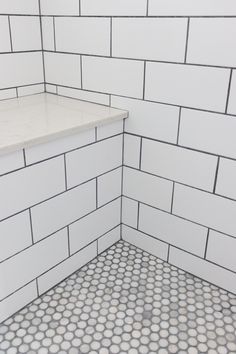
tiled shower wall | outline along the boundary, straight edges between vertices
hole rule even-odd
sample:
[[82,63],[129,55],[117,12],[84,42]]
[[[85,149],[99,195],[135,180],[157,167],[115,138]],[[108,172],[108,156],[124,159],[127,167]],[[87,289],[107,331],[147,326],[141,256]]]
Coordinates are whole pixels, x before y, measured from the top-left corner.
[[129,110],[130,116],[125,125],[125,138],[123,200],[123,238],[153,253],[173,264],[236,293],[236,183],[236,99],[236,51],[235,47],[236,27],[236,4],[234,0],[202,0],[198,1],[182,0],[80,0],[67,0],[55,1],[41,0],[45,70],[48,91]]
[[44,79],[43,64],[40,16],[39,0],[1,0],[0,3],[0,99],[6,99],[42,92],[44,91]]
[[122,158],[123,122],[121,121],[81,133],[6,155],[0,156],[0,298],[0,323],[5,319],[72,273],[95,257],[104,250],[120,239]]

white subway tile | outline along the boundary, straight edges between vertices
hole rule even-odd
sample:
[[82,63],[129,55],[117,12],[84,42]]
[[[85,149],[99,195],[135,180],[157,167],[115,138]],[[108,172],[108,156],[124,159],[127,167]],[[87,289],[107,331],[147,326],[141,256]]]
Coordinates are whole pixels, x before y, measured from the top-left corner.
[[104,234],[120,224],[120,205],[121,201],[118,199],[96,210],[92,213],[69,226],[70,244],[70,249],[71,253],[76,252],[95,240]]
[[37,85],[33,85],[21,87],[18,88],[18,95],[19,97],[42,93],[44,92],[44,84],[35,84]]
[[0,276],[1,282],[0,295],[0,299],[4,298],[40,275],[63,260],[68,256],[68,243],[67,230],[63,230],[59,232],[43,241],[36,244],[6,261],[0,264]]
[[41,0],[41,9],[42,15],[79,15],[79,1],[77,0]]
[[202,153],[197,152],[171,145],[145,139],[143,139],[142,148],[142,170],[150,173],[176,181],[185,184],[209,191],[213,191],[217,162],[217,157]]
[[114,16],[141,16],[146,15],[146,10],[147,4],[146,0],[118,0],[120,1],[114,0],[100,0],[99,2],[96,0],[81,0],[81,15]]
[[[137,59],[142,59],[166,61],[184,62],[185,54],[187,27],[187,19],[181,18],[119,18],[114,18],[112,24],[112,54],[117,57],[123,57]],[[153,35],[155,32],[155,40],[152,42]]]
[[201,191],[188,187],[180,185],[176,185],[175,188],[173,210],[173,214],[175,214],[185,218],[196,222],[222,232],[234,236],[236,232],[235,216],[236,214],[236,202],[205,192]]
[[52,53],[44,52],[45,64],[45,68],[46,80],[48,83],[74,87],[80,88],[81,86],[80,58],[80,56],[76,55],[60,53]]
[[179,118],[179,108],[177,107],[171,106],[155,103],[138,100],[112,96],[112,106],[129,111],[129,117],[125,121],[125,131],[131,133],[156,139],[175,143],[177,139],[178,124]]
[[236,115],[236,102],[235,98],[236,94],[236,70],[233,70],[232,77],[229,100],[227,112],[230,114],[232,114]]
[[1,1],[0,4],[0,13],[5,14],[20,14],[20,15],[24,14],[35,15],[35,14],[39,15],[39,5],[38,0],[8,0],[6,1]]
[[109,95],[105,94],[91,92],[83,90],[75,89],[64,87],[58,87],[58,94],[64,96],[78,99],[91,102],[105,105],[109,105]]
[[56,94],[57,92],[57,86],[55,85],[47,84],[45,86],[46,88],[46,92],[51,93],[52,93]]
[[95,141],[95,135],[94,128],[83,132],[65,137],[50,141],[50,142],[37,145],[25,149],[26,163],[31,164],[41,160],[49,158],[66,152],[73,149],[86,145]]
[[114,244],[120,240],[121,230],[120,231],[120,226],[117,227],[106,234],[102,237],[98,239],[98,253],[101,253]]
[[123,240],[128,242],[143,250],[151,254],[164,260],[167,260],[168,249],[168,245],[166,243],[162,242],[144,234],[141,232],[124,225],[122,225],[122,236]]
[[11,16],[10,18],[13,50],[16,51],[40,50],[42,50],[41,40],[40,21],[39,17],[27,16]]
[[236,199],[236,183],[235,185],[236,177],[236,161],[231,160],[222,158],[220,159],[216,188],[216,193],[230,198]]
[[40,83],[44,81],[43,74],[42,53],[38,52],[29,52],[27,53],[19,53],[5,54],[0,56],[0,74],[1,80],[0,85],[0,89],[3,88],[19,86],[32,84],[36,83]]
[[56,50],[64,52],[70,52],[82,54],[87,54],[102,55],[106,56],[110,55],[110,19],[106,18],[70,17],[59,17],[55,19],[56,37]]
[[219,114],[205,112],[187,109],[182,109],[179,140],[179,144],[190,148],[204,151],[229,157],[235,158],[236,144],[235,134],[236,126],[236,122],[235,117],[232,117]]
[[18,150],[18,151],[6,154],[0,155],[0,175],[7,173],[20,168],[24,167],[24,163],[23,150]]
[[1,246],[0,251],[0,262],[9,257],[19,252],[25,248],[31,246],[32,242],[29,211],[25,211],[13,217],[9,218],[4,221],[0,222],[0,242]]
[[[0,19],[0,52],[10,52],[11,50],[10,34],[9,27],[8,17],[6,16],[1,16]],[[0,7],[1,9],[1,4]]]
[[120,166],[122,163],[122,136],[118,136],[91,145],[72,152],[66,154],[67,175],[68,181],[68,186],[72,187],[96,177],[97,176],[115,168]]
[[41,18],[42,22],[42,26],[43,44],[43,49],[46,50],[51,50],[53,51],[55,47],[54,38],[54,28],[53,17],[43,17]]
[[83,88],[89,90],[108,93],[119,94],[137,98],[142,98],[143,92],[143,81],[144,63],[140,61],[134,61],[121,59],[107,58],[91,57],[83,57]]
[[38,280],[38,287],[40,295],[44,293],[51,288],[79,269],[90,261],[97,256],[97,248],[96,241],[79,252],[69,258],[68,258],[58,265],[39,277]]
[[37,292],[36,282],[34,279],[34,281],[30,283],[13,294],[4,300],[0,302],[0,322],[2,322],[17,312],[17,311],[25,306],[38,297]]
[[120,196],[121,196],[121,185],[122,169],[120,166],[120,168],[105,174],[97,178],[97,193],[98,205],[99,207],[116,198]]
[[207,259],[212,262],[229,269],[230,270],[236,272],[236,259],[235,255],[236,243],[236,238],[227,236],[223,234],[210,230],[208,243],[206,259]]
[[146,68],[145,98],[152,101],[156,101],[190,107],[199,108],[223,112],[225,111],[226,102],[229,80],[230,70],[228,69],[178,64],[160,63],[148,62]]
[[38,241],[50,234],[64,227],[74,221],[82,217],[90,212],[95,209],[96,205],[95,201],[96,196],[95,181],[91,181],[58,196],[38,205],[31,209],[32,216],[33,232],[34,241]]
[[53,196],[65,190],[64,161],[62,156],[39,164],[28,167],[1,177],[0,180],[0,193],[1,197],[0,202],[0,219],[5,218]]
[[134,136],[127,134],[125,134],[124,137],[124,164],[130,167],[137,168],[139,168],[140,158],[140,149],[141,141],[140,137]]
[[120,134],[123,132],[123,120],[120,120],[115,122],[102,125],[97,127],[97,139],[99,140],[110,137],[115,135]]
[[149,15],[152,16],[205,16],[232,16],[236,15],[236,5],[234,0],[224,0],[226,1],[218,0],[197,0],[199,1],[191,0],[180,0],[176,1],[170,0],[149,0]]
[[236,274],[233,273],[209,262],[178,249],[171,247],[170,252],[169,262],[174,265],[196,276],[215,284],[220,287],[227,290],[236,293]]
[[138,217],[138,202],[134,200],[124,197],[122,197],[122,223],[123,223],[130,226],[135,228],[137,227]]
[[144,203],[149,204],[158,208],[165,210],[170,211],[173,185],[173,182],[163,179],[135,170],[124,167],[124,189],[123,194],[128,197],[132,198]]
[[0,100],[3,100],[15,98],[17,97],[17,93],[15,88],[10,89],[0,90]]
[[155,237],[160,240],[188,251],[199,256],[204,256],[206,242],[208,229],[177,217],[161,211],[141,204],[140,206],[139,219],[139,230],[144,232]]
[[236,18],[191,18],[190,23],[187,57],[187,62],[191,63],[224,66],[235,66],[236,60],[236,51],[233,38],[236,36]]

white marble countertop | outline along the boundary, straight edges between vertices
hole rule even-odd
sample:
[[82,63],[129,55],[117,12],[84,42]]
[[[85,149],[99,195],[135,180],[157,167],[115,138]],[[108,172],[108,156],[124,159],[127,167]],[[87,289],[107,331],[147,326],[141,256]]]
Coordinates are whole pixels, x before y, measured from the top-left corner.
[[129,112],[100,105],[55,95],[44,93],[39,95],[28,96],[0,102],[0,154],[11,152],[37,144],[49,141],[57,138],[62,137],[111,122],[123,119],[128,117]]

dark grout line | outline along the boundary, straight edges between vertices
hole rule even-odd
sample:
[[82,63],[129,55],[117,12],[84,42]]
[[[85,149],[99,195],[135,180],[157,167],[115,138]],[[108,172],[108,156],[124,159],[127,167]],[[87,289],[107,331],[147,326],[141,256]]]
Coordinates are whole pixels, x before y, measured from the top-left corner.
[[11,52],[13,52],[13,43],[12,36],[11,25],[10,16],[8,16],[9,33],[10,39]]
[[185,54],[184,61],[185,65],[187,63],[187,59],[188,45],[189,36],[190,24],[190,18],[188,18],[187,25],[186,39]]
[[216,189],[218,176],[219,169],[220,157],[218,157],[217,162],[215,176],[213,191],[213,194],[216,194],[215,191],[216,193]]
[[233,69],[231,69],[230,72],[229,82],[228,89],[227,93],[226,102],[225,114],[227,114],[229,101],[231,88],[232,78],[233,73]]

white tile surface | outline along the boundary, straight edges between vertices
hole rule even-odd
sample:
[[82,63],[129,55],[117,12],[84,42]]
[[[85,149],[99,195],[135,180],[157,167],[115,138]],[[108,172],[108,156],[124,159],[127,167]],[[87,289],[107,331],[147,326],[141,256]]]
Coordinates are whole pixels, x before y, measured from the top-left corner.
[[132,198],[144,203],[149,204],[158,208],[168,211],[170,211],[172,194],[173,182],[168,181],[154,176],[125,167],[124,170],[124,185],[123,194],[128,197]]
[[0,223],[0,242],[1,246],[0,251],[0,262],[9,257],[19,252],[25,248],[31,246],[32,242],[29,211],[25,211]]
[[74,89],[65,87],[60,87],[59,85],[58,90],[58,94],[60,95],[78,99],[91,102],[105,105],[109,105],[109,96],[105,94],[91,92],[83,90],[78,89]]
[[110,55],[110,18],[105,18],[71,17],[59,17],[55,19],[56,39],[56,47],[58,51],[85,54],[103,55],[106,56]]
[[112,96],[112,106],[121,108],[129,111],[129,118],[125,122],[125,131],[128,132],[143,136],[145,136],[156,139],[175,143],[177,139],[177,135],[179,115],[179,108],[177,107],[169,106],[161,104],[119,97]]
[[11,171],[24,167],[24,163],[23,150],[19,150],[17,151],[12,153],[0,155],[0,175],[4,174]]
[[135,61],[120,59],[109,58],[89,57],[83,57],[83,88],[89,90],[108,93],[119,94],[132,97],[138,98],[142,98],[143,92],[143,81],[144,63],[140,61]]
[[218,174],[216,188],[216,193],[230,198],[236,199],[236,183],[235,185],[236,177],[236,162],[232,160],[221,158],[220,160]]
[[189,252],[197,255],[203,258],[205,249],[208,229],[161,211],[141,204],[140,207],[139,230],[144,232],[155,237],[160,240],[188,251]]
[[12,89],[10,89],[0,90],[0,100],[3,100],[15,98],[17,97],[16,89],[14,88]]
[[236,18],[192,18],[190,21],[190,26],[188,43],[187,62],[201,64],[225,66],[234,67],[236,63],[236,51],[233,39],[236,35]]
[[0,180],[0,193],[1,197],[0,202],[0,220],[14,214],[61,192],[65,189],[64,164],[63,157],[58,157],[35,165],[12,173],[1,177]]
[[170,0],[149,0],[149,15],[156,16],[198,16],[232,16],[236,15],[236,5],[234,0],[228,0],[224,1],[220,0],[197,0],[199,1],[191,0],[180,0],[176,1]]
[[235,100],[236,90],[236,70],[233,70],[231,85],[229,100],[227,112],[230,114],[232,114],[236,115],[236,104]]
[[120,166],[122,163],[122,136],[117,136],[80,149],[66,154],[67,173],[68,183],[68,187],[72,187],[77,185],[115,168]]
[[175,214],[196,222],[227,234],[235,236],[236,231],[235,219],[236,211],[236,202],[227,199],[205,192],[200,191],[192,188],[179,185],[175,185],[175,191],[173,209],[173,214]]
[[150,18],[114,18],[112,25],[112,52],[114,56],[119,57],[167,61],[184,62],[187,30],[187,18]]
[[41,9],[42,15],[79,15],[79,1],[75,0],[41,0]]
[[44,84],[34,84],[36,85],[32,85],[21,87],[18,88],[18,97],[26,96],[31,95],[42,93],[44,93]]
[[95,141],[95,134],[94,129],[90,129],[80,133],[71,135],[66,137],[53,140],[47,143],[36,145],[29,148],[25,149],[26,163],[29,164],[61,154],[73,149],[86,145]]
[[91,242],[95,240],[107,232],[120,224],[120,205],[121,201],[119,199],[110,203],[95,211],[87,216],[72,224],[69,228],[70,242],[70,246],[71,254],[81,249]]
[[123,223],[130,226],[135,228],[137,227],[138,211],[138,202],[128,198],[124,197],[122,197],[122,223]]
[[32,217],[33,231],[34,241],[38,241],[50,234],[66,226],[72,222],[80,218],[95,209],[96,205],[95,203],[96,199],[95,181],[91,181],[79,187],[75,188],[32,208]]
[[55,46],[54,39],[54,32],[53,17],[43,17],[41,18],[42,22],[42,26],[43,42],[43,49],[46,50],[54,50]]
[[202,67],[191,65],[160,63],[148,62],[146,69],[146,77],[145,98],[149,100],[179,105],[184,106],[224,112],[226,103],[227,93],[230,73],[229,69],[216,68],[210,67]]
[[1,16],[0,19],[0,52],[10,52],[11,50],[10,34],[9,30],[9,26],[8,17],[6,16]]
[[217,285],[234,293],[236,292],[236,276],[234,273],[224,269],[216,265],[210,263],[202,259],[175,248],[171,246],[170,251],[170,257],[169,259],[170,263],[188,272]]
[[37,277],[41,274],[57,264],[67,257],[68,253],[68,246],[67,230],[63,230],[41,242],[36,244],[12,258],[0,264],[0,276],[1,282],[0,295],[0,299],[4,298]]
[[42,53],[38,52],[31,52],[27,53],[23,53],[5,54],[0,56],[0,78],[1,76],[0,89],[5,88],[31,84],[43,82],[43,72],[42,57]]
[[40,24],[40,20],[38,16],[37,17],[29,16],[11,16],[10,18],[11,28],[13,51],[42,50],[41,39]]
[[53,93],[54,94],[55,93],[56,95],[57,91],[57,86],[55,85],[47,84],[45,85],[46,89],[46,92],[49,93]]
[[79,88],[81,87],[81,83],[80,60],[80,56],[76,55],[60,53],[54,53],[44,52],[45,63],[45,67],[46,81],[50,83]]
[[123,131],[123,119],[122,121],[118,121],[116,122],[103,125],[97,127],[97,138],[98,140],[105,139],[105,138],[119,134],[121,134]]
[[143,233],[133,229],[124,225],[122,225],[122,236],[123,240],[128,242],[145,251],[154,255],[155,256],[160,258],[164,260],[167,260],[168,249],[168,245],[162,242],[144,234]]
[[0,303],[0,322],[2,322],[20,309],[22,308],[32,301],[37,297],[37,294],[36,281],[33,281],[7,298],[1,302]]
[[121,167],[115,170],[98,177],[97,182],[97,191],[98,205],[99,207],[116,198],[120,196],[121,196],[121,185],[122,169]]
[[119,226],[112,230],[102,237],[98,239],[98,253],[100,253],[104,251],[108,248],[112,246],[112,245],[120,240],[120,235],[121,233],[120,226]]
[[28,14],[35,15],[35,14],[39,15],[39,9],[38,0],[8,0],[6,1],[2,0],[0,3],[0,13],[7,14]]
[[139,168],[140,158],[140,147],[141,141],[140,137],[134,136],[127,134],[125,134],[124,137],[124,164],[130,167],[137,168]]
[[39,294],[42,294],[73,273],[89,262],[91,260],[97,255],[97,248],[96,241],[77,253],[69,258],[68,258],[61,263],[38,278],[38,282]]
[[190,148],[204,151],[229,157],[235,158],[236,144],[235,136],[236,122],[235,117],[226,116],[224,115],[185,109],[182,109],[181,122],[179,141],[179,144]]
[[96,0],[81,0],[81,14],[84,15],[119,16],[142,16],[146,15],[146,0],[118,0],[120,1],[114,0],[100,0],[99,2]]
[[236,272],[236,259],[235,254],[236,242],[236,238],[226,236],[226,235],[210,230],[208,243],[207,252],[206,258],[211,261],[232,271]]
[[142,148],[142,170],[150,173],[176,181],[185,184],[209,191],[213,191],[217,162],[217,157],[197,152],[171,145],[157,142],[145,139],[143,139]]

